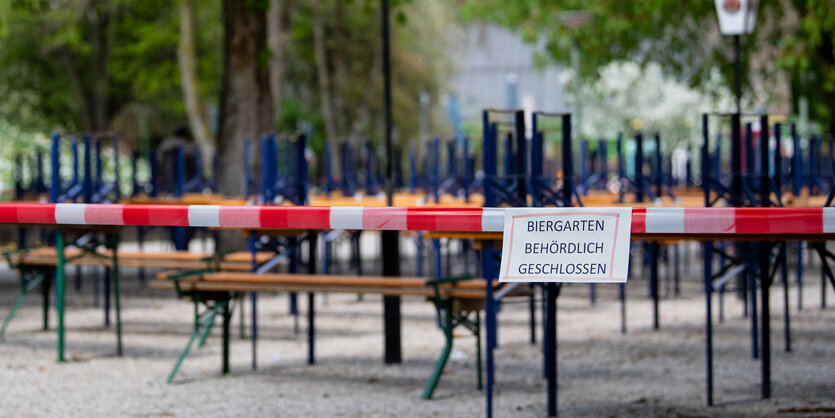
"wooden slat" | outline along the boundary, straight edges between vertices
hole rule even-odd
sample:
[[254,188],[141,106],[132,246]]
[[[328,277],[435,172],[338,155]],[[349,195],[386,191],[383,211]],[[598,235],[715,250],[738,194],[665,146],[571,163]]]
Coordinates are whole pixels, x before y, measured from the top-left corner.
[[[298,284],[326,286],[387,287],[395,288],[402,287],[427,287],[426,283],[427,279],[419,277],[393,277],[371,276],[341,275],[316,275],[306,274],[272,273],[261,274],[251,273],[223,272],[212,272],[184,280],[193,281],[216,282],[232,282],[261,284],[265,283],[276,284]],[[485,287],[485,281],[481,279],[472,279],[449,284],[441,284],[442,288],[456,288],[477,289],[481,292]],[[164,280],[178,272],[166,271],[157,274],[157,279]],[[495,280],[494,285],[499,284]]]
[[[264,274],[221,272],[215,272],[179,279],[181,290],[218,291],[235,291],[248,292],[255,291],[284,292],[307,292],[360,293],[392,295],[434,296],[434,289],[426,283],[426,279],[417,277],[394,277],[335,275],[320,275],[273,273]],[[485,279],[474,279],[453,283],[442,284],[439,289],[442,296],[455,298],[484,299]],[[156,283],[170,283],[165,285],[153,286],[157,288],[173,288],[173,282],[167,279],[178,272],[174,271],[158,272]],[[522,294],[527,287],[523,287],[512,294]],[[493,286],[499,286],[498,281],[493,281]]]
[[[185,280],[180,282],[180,289],[187,291],[218,291],[241,292],[275,292],[326,293],[377,294],[395,296],[420,296],[429,297],[434,296],[434,290],[428,287],[394,287],[321,285],[298,283],[265,283],[219,282],[195,281]],[[443,288],[439,291],[443,297],[474,299],[484,299],[485,292],[481,289],[447,288]],[[169,284],[161,287],[169,288]]]
[[[201,269],[211,266],[217,266],[220,270],[243,271],[251,271],[252,253],[244,251],[230,253],[217,260],[206,261],[205,258],[212,257],[212,253],[192,253],[181,251],[163,253],[129,252],[118,251],[118,264],[123,267],[137,267],[160,268]],[[57,265],[57,250],[53,247],[32,250],[12,256],[13,262],[31,265],[41,265],[52,266]],[[111,251],[103,251],[96,253],[102,256],[86,255],[81,256],[82,250],[75,248],[67,248],[64,253],[69,264],[91,266],[112,266]],[[256,252],[256,264],[261,264],[271,259],[276,254],[271,252]]]

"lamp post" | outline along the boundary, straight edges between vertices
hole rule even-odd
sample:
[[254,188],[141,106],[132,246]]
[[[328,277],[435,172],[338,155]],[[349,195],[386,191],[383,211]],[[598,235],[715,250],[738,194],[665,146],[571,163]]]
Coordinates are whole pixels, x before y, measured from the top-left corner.
[[[387,206],[393,206],[393,162],[392,133],[393,129],[392,114],[390,34],[390,7],[389,0],[382,0],[381,5],[383,57],[384,101],[384,131],[386,161],[385,172],[385,189]],[[384,363],[389,364],[396,364],[401,362],[401,323],[400,300],[399,296],[383,296],[384,316]],[[382,231],[382,268],[384,276],[400,276],[400,266],[399,237],[397,231]]]
[[[736,200],[742,196],[741,161],[741,109],[742,71],[741,48],[741,36],[753,33],[755,27],[758,0],[715,0],[715,4],[721,35],[733,36],[734,48],[734,78],[735,112],[732,118],[731,134],[732,140],[731,146],[732,150],[732,169],[733,175],[732,188]],[[735,202],[736,207],[742,202]]]
[[[574,93],[575,105],[575,112],[574,118],[576,122],[573,125],[576,133],[580,131],[582,119],[582,103],[580,57],[580,50],[576,39],[572,34],[570,41],[570,62],[576,78],[576,85]],[[566,11],[562,12],[557,15],[557,21],[564,27],[570,30],[578,28],[590,22],[593,17],[593,13],[583,10],[578,10],[574,11]],[[579,136],[572,133],[572,137]]]
[[734,45],[735,73],[734,82],[736,113],[741,113],[741,81],[742,77],[741,52],[741,36],[753,33],[755,28],[758,5],[758,0],[715,0],[715,4],[721,35],[734,36]]
[[[741,123],[741,103],[742,85],[741,36],[753,33],[755,26],[758,0],[714,0],[721,34],[734,36],[734,78],[735,112],[732,117],[732,144],[732,189],[734,197],[734,206],[742,206],[744,202],[741,172],[742,165],[741,150],[742,146]],[[762,344],[761,365],[761,395],[764,400],[771,397],[770,356],[769,284],[770,247],[760,244],[759,248],[761,295],[761,322],[759,327],[761,331],[760,340]],[[752,316],[752,330],[756,331],[758,327],[756,316],[756,298],[752,297],[751,302],[754,309]],[[708,403],[712,405],[712,380],[708,380]],[[753,248],[749,244],[741,243],[740,251],[747,252]],[[758,342],[755,334],[753,343],[756,351]],[[708,359],[708,367],[712,367],[712,360]],[[764,191],[765,199],[768,200],[768,191]],[[762,126],[763,132],[767,132],[767,126]],[[753,277],[748,276],[747,280],[757,280]],[[767,147],[761,152],[768,153]],[[767,173],[768,167],[761,168]],[[711,315],[708,311],[708,322]],[[705,251],[710,251],[707,246]]]

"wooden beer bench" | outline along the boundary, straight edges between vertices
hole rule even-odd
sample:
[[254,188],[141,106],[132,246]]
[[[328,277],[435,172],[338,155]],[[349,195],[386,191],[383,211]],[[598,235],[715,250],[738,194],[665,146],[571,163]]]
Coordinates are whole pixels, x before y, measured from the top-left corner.
[[[222,254],[204,253],[196,253],[184,251],[158,252],[117,251],[116,258],[120,267],[137,267],[171,269],[189,269],[212,268],[222,271],[252,271],[253,253],[246,251],[239,251]],[[41,247],[39,248],[6,252],[8,261],[15,266],[57,266],[57,250],[53,247]],[[66,263],[74,265],[113,267],[113,254],[112,250],[87,251],[81,248],[67,248],[64,252]],[[268,252],[260,252],[255,254],[255,263],[259,265],[270,260],[274,254]]]
[[[66,265],[106,267],[113,270],[114,290],[116,317],[117,341],[121,341],[120,300],[118,267],[174,269],[188,270],[209,268],[221,271],[251,271],[254,267],[268,262],[276,255],[268,252],[259,252],[255,254],[245,251],[239,251],[222,254],[202,253],[195,253],[180,251],[162,253],[123,251],[116,251],[115,256],[112,248],[103,248],[97,245],[86,247],[64,247],[62,262],[59,262],[58,251],[55,247],[8,249],[2,253],[11,267],[19,271],[20,292],[12,308],[0,327],[0,339],[4,334],[6,329],[18,310],[23,304],[28,293],[41,284],[43,297],[43,330],[49,329],[49,295],[53,277],[57,269]],[[109,310],[109,291],[107,291],[105,309]],[[117,343],[117,351],[121,352],[121,344]],[[105,323],[109,325],[109,314]]]
[[[391,277],[273,273],[213,272],[206,271],[180,272],[167,271],[158,273],[157,278],[150,286],[159,289],[175,289],[179,296],[189,298],[195,305],[195,326],[192,335],[168,377],[168,383],[172,381],[196,339],[201,347],[207,338],[216,317],[220,314],[222,318],[222,373],[229,373],[229,321],[231,317],[232,304],[239,292],[297,292],[308,293],[308,364],[315,364],[315,312],[312,301],[314,293],[350,293],[379,294],[389,296],[424,296],[435,305],[439,323],[445,338],[445,344],[423,393],[423,399],[430,399],[450,356],[453,344],[453,330],[460,325],[466,327],[476,338],[478,388],[482,389],[481,356],[481,320],[480,311],[484,309],[486,280],[466,277],[427,280],[419,277]],[[518,286],[511,292],[512,296],[527,295],[529,288],[525,286]],[[496,280],[493,285],[497,289],[502,287]],[[202,304],[206,309],[201,313],[198,308]]]

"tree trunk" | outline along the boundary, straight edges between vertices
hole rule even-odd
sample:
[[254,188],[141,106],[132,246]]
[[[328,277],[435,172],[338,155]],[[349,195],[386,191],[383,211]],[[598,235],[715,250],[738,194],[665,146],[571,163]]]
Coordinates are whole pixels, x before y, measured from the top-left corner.
[[243,145],[245,139],[249,139],[251,144],[251,175],[255,175],[255,168],[259,162],[258,154],[259,136],[273,128],[274,118],[267,65],[259,61],[259,51],[266,51],[266,27],[264,13],[250,10],[246,0],[224,0],[224,26],[225,30],[224,71],[221,96],[220,125],[218,142],[220,155],[219,191],[228,196],[238,196],[242,194],[244,180]]
[[828,126],[827,124],[828,129],[827,133],[831,134],[835,134],[835,92],[824,91],[823,95],[828,111],[829,115]]
[[322,14],[321,3],[319,0],[313,1],[314,14],[313,18],[314,52],[317,71],[319,92],[320,106],[331,155],[331,166],[335,173],[339,173],[339,163],[333,164],[339,161],[338,154],[335,153],[337,136],[332,109],[332,102],[330,76],[327,61],[327,54],[325,42],[324,25]]
[[[819,59],[824,79],[832,77],[835,73],[832,69],[835,68],[835,43],[833,31],[822,31],[822,43],[818,48],[817,55]],[[822,91],[823,100],[827,107],[828,113],[828,134],[835,134],[835,91],[824,88]]]
[[292,11],[294,4],[293,0],[270,0],[270,6],[267,15],[267,41],[269,50],[271,54],[269,65],[269,71],[270,85],[272,96],[272,103],[274,114],[279,118],[281,111],[281,104],[283,97],[283,80],[286,69],[286,47],[289,36],[289,32],[292,20]]
[[191,0],[181,0],[178,54],[178,62],[185,105],[191,131],[197,143],[202,149],[201,155],[204,167],[211,167],[215,146],[205,114],[199,91],[199,81],[197,71],[194,35],[194,24],[192,4]]
[[[345,0],[336,0],[334,10],[333,25],[334,25],[332,38],[335,52],[332,54],[334,73],[332,85],[332,90],[336,98],[334,105],[335,116],[334,119],[335,131],[345,134],[348,129],[347,122],[348,110],[342,96],[346,91],[346,85],[350,84],[348,71],[345,63],[346,53],[339,53],[347,50],[349,46],[347,43],[351,42],[350,37],[345,25]],[[351,103],[349,107],[354,107]]]
[[381,60],[381,55],[379,48],[375,48],[374,60],[370,69],[362,99],[356,108],[355,114],[351,129],[351,138],[359,137],[363,131],[369,129],[371,118],[369,111],[369,107],[371,103],[372,96],[375,92],[375,86],[377,81],[380,77],[380,73],[382,65]]
[[81,124],[80,128],[85,131],[93,130],[93,117],[89,98],[84,85],[77,71],[75,61],[69,49],[63,49],[58,52],[58,60],[62,63],[68,77],[72,94],[78,98],[78,107],[80,111],[80,118]]
[[107,71],[109,58],[110,36],[110,22],[112,7],[106,2],[98,1],[93,3],[87,13],[91,29],[91,42],[92,46],[91,57],[91,67],[90,78],[91,82],[90,107],[91,125],[86,130],[103,131],[108,130],[108,86]]
[[[244,0],[223,0],[224,24],[224,71],[221,91],[219,133],[218,138],[219,160],[218,186],[221,193],[230,196],[241,196],[245,177],[243,146],[245,139],[250,139],[250,157],[251,167],[247,167],[251,175],[256,176],[260,166],[259,149],[259,137],[273,128],[274,120],[267,62],[261,58],[267,49],[266,36],[266,10],[255,10],[261,3]],[[243,247],[245,242],[238,231],[222,232],[217,247],[223,250]]]

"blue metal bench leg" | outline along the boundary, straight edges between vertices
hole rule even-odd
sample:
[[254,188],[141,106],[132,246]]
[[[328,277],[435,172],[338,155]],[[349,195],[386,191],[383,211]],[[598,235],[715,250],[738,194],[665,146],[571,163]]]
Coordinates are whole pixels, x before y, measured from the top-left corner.
[[[257,340],[258,336],[257,319],[257,292],[250,292],[251,308],[251,366],[252,370],[257,370]],[[249,239],[248,247],[252,257],[251,262],[251,269],[254,273],[257,271],[256,248],[256,239],[255,234],[252,234]],[[243,298],[240,309],[243,313]]]
[[245,316],[244,303],[245,294],[241,292],[238,297],[239,314],[239,337],[242,341],[246,339],[245,330]]
[[486,302],[485,306],[486,324],[486,386],[486,418],[492,418],[493,414],[493,407],[494,363],[494,350],[496,342],[496,311],[495,302],[493,298],[493,291],[492,280],[498,275],[492,259],[493,255],[493,242],[486,242],[482,256],[484,277],[487,278],[485,296]]
[[798,311],[802,310],[803,304],[803,265],[802,246],[802,242],[798,242],[796,247],[797,253],[797,257],[796,272],[797,278],[798,300],[797,299],[798,307]]
[[109,267],[104,267],[104,274],[103,279],[104,283],[104,326],[108,328],[111,324],[110,312],[111,302],[111,275]]
[[477,390],[483,390],[482,367],[482,358],[481,335],[481,322],[480,311],[475,311],[476,319],[476,330],[475,332],[476,340],[477,382]]
[[784,345],[786,353],[791,351],[791,341],[789,300],[789,296],[787,256],[787,246],[784,242],[782,253],[779,260],[776,262],[780,263],[780,268],[781,280],[783,288],[783,299],[784,307],[783,311],[784,325]]
[[658,266],[659,246],[658,242],[652,242],[649,244],[650,256],[650,289],[651,297],[653,300],[653,329],[656,330],[660,328],[659,307],[658,276]]
[[314,293],[308,293],[308,364],[316,364],[315,357],[315,297]]
[[757,278],[751,273],[745,272],[744,274],[747,278],[749,295],[748,300],[750,304],[751,334],[751,351],[753,359],[760,359],[759,344],[759,321],[757,295]]
[[619,293],[621,313],[621,333],[625,335],[627,330],[626,321],[626,283],[621,283],[619,286]]
[[118,263],[118,235],[112,235],[108,237],[110,247],[112,251],[112,274],[114,298],[114,309],[116,326],[117,352],[117,356],[123,356],[122,332],[121,309],[120,282],[120,275]]
[[706,343],[705,347],[706,351],[706,397],[708,406],[713,406],[713,346],[712,313],[712,293],[713,289],[712,278],[712,254],[713,250],[711,242],[707,242],[703,244],[704,246],[704,282],[706,310]]
[[257,313],[257,292],[251,292],[251,346],[252,362],[251,366],[253,370],[257,370],[257,344],[258,336]]

